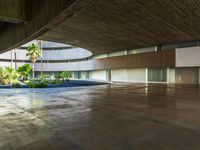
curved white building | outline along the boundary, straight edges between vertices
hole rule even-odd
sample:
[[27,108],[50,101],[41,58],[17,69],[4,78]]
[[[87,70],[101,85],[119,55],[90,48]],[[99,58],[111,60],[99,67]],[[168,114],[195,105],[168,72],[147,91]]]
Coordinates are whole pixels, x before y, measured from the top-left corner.
[[[41,69],[41,65],[43,69],[43,71],[47,74],[52,75],[56,72],[63,71],[77,71],[81,70],[81,65],[84,65],[84,61],[89,59],[88,58],[92,56],[92,54],[90,51],[80,48],[69,45],[58,43],[46,41],[42,47],[42,53],[41,57],[39,57],[35,65],[35,69],[36,75],[40,74]],[[17,68],[20,66],[24,65],[26,63],[30,63],[30,61],[26,55],[26,51],[28,46],[32,43],[37,43],[37,41],[32,41],[14,50],[13,50],[0,54],[0,65],[3,66],[9,66]],[[41,64],[41,59],[42,60],[42,66]],[[76,75],[76,73],[73,74]],[[77,77],[78,79],[78,74]]]

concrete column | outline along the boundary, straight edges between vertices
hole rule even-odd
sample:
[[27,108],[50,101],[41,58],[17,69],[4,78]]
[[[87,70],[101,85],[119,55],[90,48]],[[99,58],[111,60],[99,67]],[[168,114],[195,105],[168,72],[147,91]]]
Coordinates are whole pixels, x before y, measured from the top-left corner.
[[167,70],[167,75],[166,73],[167,77],[167,81],[165,82],[170,83],[170,68],[165,69]]
[[175,68],[167,68],[167,83],[175,83]]
[[89,79],[89,71],[86,71],[86,79]]
[[113,80],[111,78],[111,69],[107,69],[106,72],[106,79],[109,81]]
[[159,45],[155,47],[155,51],[160,51],[161,49],[161,45]]
[[199,85],[200,83],[200,66],[199,68]]
[[158,51],[158,47],[156,45],[154,51]]
[[82,78],[81,77],[81,72],[79,70],[78,75],[78,79]]
[[91,79],[91,71],[88,71],[88,79]]
[[161,45],[157,46],[156,45],[154,51],[156,52],[161,50]]
[[144,82],[148,83],[148,68],[146,68],[146,81]]

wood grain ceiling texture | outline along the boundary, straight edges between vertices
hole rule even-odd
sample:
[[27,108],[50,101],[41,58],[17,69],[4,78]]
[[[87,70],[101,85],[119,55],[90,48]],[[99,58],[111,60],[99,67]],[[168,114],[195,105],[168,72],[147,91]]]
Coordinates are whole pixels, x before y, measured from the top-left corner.
[[80,11],[75,13],[73,16],[65,20],[55,27],[50,30],[40,37],[42,39],[54,41],[67,43],[91,50],[94,53],[99,53],[115,51],[155,45],[166,44],[189,41],[200,39],[200,0],[108,0],[94,0]]

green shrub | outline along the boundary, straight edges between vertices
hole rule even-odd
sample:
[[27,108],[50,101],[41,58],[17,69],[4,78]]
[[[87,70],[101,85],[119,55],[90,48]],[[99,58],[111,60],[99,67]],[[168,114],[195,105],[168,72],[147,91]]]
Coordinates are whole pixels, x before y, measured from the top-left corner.
[[31,75],[32,73],[32,69],[31,65],[27,64],[26,64],[22,66],[17,69],[17,73],[18,72],[20,77],[24,79],[28,79]]
[[21,84],[17,82],[12,84],[12,88],[21,88]]
[[0,83],[4,85],[12,84],[12,83],[16,82],[19,76],[19,75],[16,70],[10,67],[0,67]]
[[55,75],[56,80],[62,80],[63,82],[70,79],[72,77],[72,73],[68,71],[62,71],[64,72],[60,72]]
[[29,80],[24,81],[25,84],[27,84],[31,81]]
[[42,75],[40,75],[39,78],[41,80],[47,80],[48,76],[49,75],[44,74]]
[[60,84],[64,83],[60,80],[54,79],[56,80],[49,80],[49,84]]
[[34,79],[36,80],[32,79],[27,82],[28,87],[33,88],[46,88],[48,86],[48,82],[47,82],[43,80],[38,80]]

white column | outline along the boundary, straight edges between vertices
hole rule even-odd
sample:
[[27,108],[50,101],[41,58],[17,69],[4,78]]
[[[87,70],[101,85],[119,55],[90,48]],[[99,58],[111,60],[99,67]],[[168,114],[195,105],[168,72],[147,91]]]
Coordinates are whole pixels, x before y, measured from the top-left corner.
[[148,68],[146,68],[146,83],[148,83]]
[[158,50],[158,46],[155,46],[155,47],[154,51],[157,52]]
[[199,85],[200,83],[200,66],[199,68]]
[[170,83],[170,68],[167,68],[167,83]]
[[167,68],[167,83],[175,83],[175,68]]

